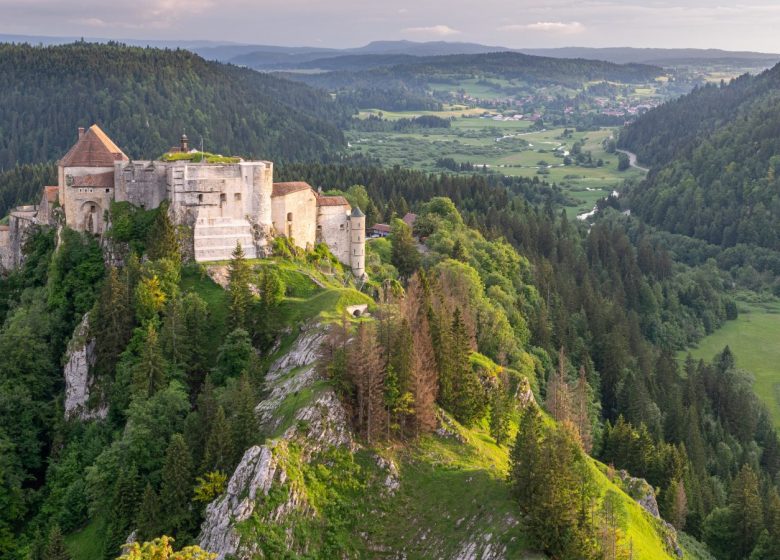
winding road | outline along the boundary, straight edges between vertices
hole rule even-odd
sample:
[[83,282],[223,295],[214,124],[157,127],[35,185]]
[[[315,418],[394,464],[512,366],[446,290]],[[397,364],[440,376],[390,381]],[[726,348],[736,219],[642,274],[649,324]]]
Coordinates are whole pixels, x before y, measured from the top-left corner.
[[629,158],[630,166],[640,170],[646,173],[649,172],[649,169],[638,165],[637,162],[637,157],[635,153],[626,150],[619,149],[615,150],[620,153],[626,154]]

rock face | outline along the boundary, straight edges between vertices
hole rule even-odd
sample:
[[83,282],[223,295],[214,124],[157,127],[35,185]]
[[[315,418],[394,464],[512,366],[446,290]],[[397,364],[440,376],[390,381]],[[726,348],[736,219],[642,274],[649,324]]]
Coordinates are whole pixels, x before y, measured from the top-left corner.
[[[250,517],[274,484],[282,484],[288,479],[281,457],[288,441],[295,440],[304,459],[312,454],[333,446],[355,447],[346,411],[334,391],[327,386],[314,395],[311,401],[295,411],[291,419],[277,413],[284,400],[312,387],[319,381],[316,365],[320,345],[325,336],[324,329],[314,326],[303,331],[289,352],[274,363],[266,377],[268,395],[255,409],[261,427],[265,433],[275,433],[284,424],[289,424],[280,437],[265,444],[248,449],[230,479],[226,492],[208,506],[199,541],[201,547],[218,555],[218,560],[223,560],[227,555],[241,559],[251,559],[255,552],[253,543],[242,543],[235,526]],[[286,502],[277,507],[269,516],[278,521],[293,510],[306,510],[305,498],[292,491]]]
[[88,339],[89,329],[89,317],[86,313],[81,322],[76,328],[68,347],[66,363],[64,369],[64,374],[66,387],[65,396],[65,419],[78,418],[82,420],[101,419],[105,418],[107,414],[107,408],[103,405],[95,409],[89,409],[90,390],[93,382],[89,370],[94,366],[95,358],[94,348],[95,344],[94,339]]

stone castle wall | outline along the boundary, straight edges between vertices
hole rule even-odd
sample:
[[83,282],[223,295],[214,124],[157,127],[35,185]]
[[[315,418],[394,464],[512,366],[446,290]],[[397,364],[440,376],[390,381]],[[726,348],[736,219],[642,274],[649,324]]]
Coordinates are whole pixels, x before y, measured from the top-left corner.
[[276,233],[292,239],[297,246],[305,249],[313,247],[316,241],[317,223],[317,202],[315,193],[311,189],[307,189],[290,193],[285,196],[277,196],[272,198],[272,212],[274,229]]

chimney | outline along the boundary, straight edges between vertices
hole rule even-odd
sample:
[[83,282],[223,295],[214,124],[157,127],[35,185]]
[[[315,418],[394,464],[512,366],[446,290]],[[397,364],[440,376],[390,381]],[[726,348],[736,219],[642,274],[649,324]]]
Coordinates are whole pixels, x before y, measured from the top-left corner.
[[186,153],[190,151],[189,150],[188,138],[186,134],[182,134],[181,139],[181,143],[180,147],[182,152]]
[[85,128],[83,127],[78,127],[78,137],[80,140],[83,136],[85,132]]

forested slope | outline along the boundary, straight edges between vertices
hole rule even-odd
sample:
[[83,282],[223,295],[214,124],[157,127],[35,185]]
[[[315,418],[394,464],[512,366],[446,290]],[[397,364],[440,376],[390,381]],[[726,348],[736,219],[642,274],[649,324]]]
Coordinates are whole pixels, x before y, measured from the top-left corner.
[[203,138],[205,148],[212,152],[278,160],[317,158],[342,146],[344,141],[337,124],[345,115],[345,110],[326,95],[301,84],[229,65],[206,61],[187,51],[128,47],[116,44],[101,45],[82,42],[63,46],[40,47],[4,44],[0,48],[0,169],[11,167],[18,163],[39,163],[59,158],[74,143],[76,127],[97,123],[107,129],[130,157],[155,158],[177,142],[179,135],[185,130],[195,145]]
[[623,131],[620,138],[620,145],[637,153],[640,161],[654,166],[648,178],[629,192],[628,203],[635,214],[647,222],[672,232],[702,239],[710,243],[727,247],[745,244],[780,250],[780,81],[780,65],[756,77],[744,76],[727,85],[706,87],[651,111]]

